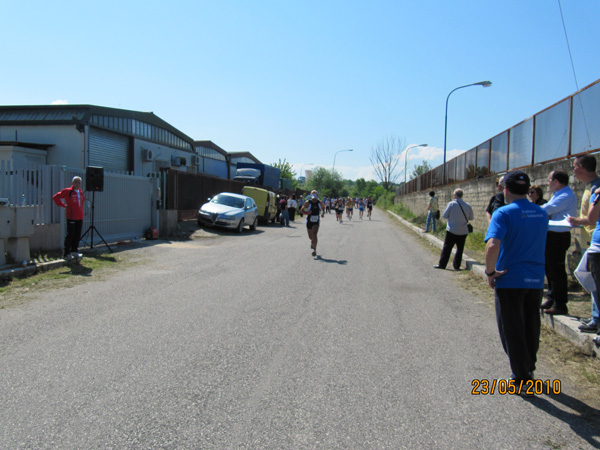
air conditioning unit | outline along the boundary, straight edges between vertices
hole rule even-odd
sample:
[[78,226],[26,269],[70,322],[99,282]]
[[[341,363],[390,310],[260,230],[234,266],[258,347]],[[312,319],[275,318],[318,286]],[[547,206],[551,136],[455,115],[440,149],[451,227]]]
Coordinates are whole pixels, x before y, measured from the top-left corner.
[[153,151],[149,149],[142,149],[142,159],[145,161],[152,161],[154,156],[153,153]]
[[191,165],[196,166],[198,166],[200,163],[200,157],[197,155],[192,155],[190,159],[191,159]]
[[176,156],[172,156],[171,160],[172,166],[186,166],[187,161],[186,160],[185,158]]

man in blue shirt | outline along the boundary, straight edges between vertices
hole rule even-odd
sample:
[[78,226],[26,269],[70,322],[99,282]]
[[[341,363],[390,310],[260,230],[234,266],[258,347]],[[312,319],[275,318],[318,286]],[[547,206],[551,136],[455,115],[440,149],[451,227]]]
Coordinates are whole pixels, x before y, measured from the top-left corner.
[[492,216],[485,239],[486,243],[485,259],[486,265],[486,273],[490,287],[495,289],[495,304],[499,333],[503,347],[508,356],[514,379],[517,385],[533,378],[539,345],[540,325],[539,308],[543,294],[545,249],[548,224],[548,215],[541,207],[528,201],[527,196],[530,180],[527,174],[521,171],[512,171],[504,177],[504,192],[507,205],[495,211]]
[[[548,281],[547,301],[541,305],[546,314],[555,315],[568,314],[567,304],[568,300],[568,280],[566,270],[566,255],[571,243],[571,237],[570,228],[550,226],[547,235],[545,259],[546,269],[546,277]],[[553,195],[549,201],[541,206],[549,216],[550,220],[561,220],[578,215],[577,210],[578,201],[576,196],[569,186],[569,175],[563,171],[552,171],[548,177],[548,186]]]

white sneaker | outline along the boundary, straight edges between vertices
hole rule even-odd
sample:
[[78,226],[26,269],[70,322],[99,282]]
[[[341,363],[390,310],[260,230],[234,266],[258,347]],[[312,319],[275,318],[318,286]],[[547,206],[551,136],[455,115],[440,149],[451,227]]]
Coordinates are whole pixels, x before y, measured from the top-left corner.
[[75,254],[78,259],[81,259],[83,256],[83,254],[81,253],[77,253]]
[[66,255],[62,258],[66,261],[72,260],[73,259],[73,255],[74,254],[70,253]]

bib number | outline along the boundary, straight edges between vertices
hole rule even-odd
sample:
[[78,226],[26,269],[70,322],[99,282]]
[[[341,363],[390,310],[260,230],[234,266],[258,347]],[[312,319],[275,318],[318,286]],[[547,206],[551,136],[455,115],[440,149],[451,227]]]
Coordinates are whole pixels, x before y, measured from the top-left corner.
[[319,220],[319,216],[317,215],[311,215],[310,217],[310,221],[313,222],[318,222]]

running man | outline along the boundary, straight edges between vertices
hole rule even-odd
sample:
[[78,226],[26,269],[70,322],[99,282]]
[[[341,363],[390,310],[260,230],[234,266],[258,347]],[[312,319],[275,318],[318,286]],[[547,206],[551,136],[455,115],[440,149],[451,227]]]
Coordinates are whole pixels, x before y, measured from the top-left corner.
[[370,221],[371,219],[373,205],[373,201],[371,196],[369,196],[367,200],[367,216]]
[[323,202],[319,200],[317,191],[313,190],[307,200],[302,209],[307,215],[307,220],[306,224],[307,228],[308,236],[311,242],[312,257],[317,256],[317,246],[318,240],[317,236],[320,224],[320,217],[324,218],[325,208]]
[[336,215],[336,220],[341,224],[343,221],[344,204],[342,198],[337,198],[337,199],[334,204],[335,211]]
[[360,198],[358,202],[359,218],[361,220],[363,220],[364,210],[365,210],[365,206],[364,202],[362,198]]
[[351,221],[352,219],[353,212],[354,202],[351,197],[348,197],[346,203],[346,211],[348,220]]

